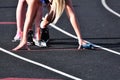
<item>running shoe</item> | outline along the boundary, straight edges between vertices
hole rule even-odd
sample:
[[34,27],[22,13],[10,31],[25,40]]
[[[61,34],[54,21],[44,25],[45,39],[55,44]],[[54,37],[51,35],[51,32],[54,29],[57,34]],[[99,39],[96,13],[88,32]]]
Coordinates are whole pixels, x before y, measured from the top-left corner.
[[41,32],[41,40],[45,41],[47,44],[49,41],[49,29],[48,28],[45,28],[41,29],[42,34]]
[[33,37],[34,44],[39,47],[47,47],[47,45],[45,41],[41,40],[39,41],[34,38]]
[[15,36],[13,40],[11,41],[13,42],[17,42],[21,40],[21,37],[19,36]]
[[34,35],[32,30],[29,30],[27,36],[27,45],[34,45],[33,38]]

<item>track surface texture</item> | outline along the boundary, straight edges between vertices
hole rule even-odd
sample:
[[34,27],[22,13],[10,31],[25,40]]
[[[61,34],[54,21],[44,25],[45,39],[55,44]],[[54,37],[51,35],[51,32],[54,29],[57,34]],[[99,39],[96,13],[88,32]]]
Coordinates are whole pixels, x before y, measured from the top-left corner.
[[[17,3],[18,0],[0,0],[0,48],[4,49],[18,55],[37,62],[48,66],[66,73],[83,80],[120,80],[120,54],[119,56],[120,50],[120,17],[117,16],[113,14],[103,7],[101,0],[72,0],[74,9],[75,9],[75,13],[79,23],[81,32],[83,39],[100,46],[104,47],[108,49],[113,50],[118,52],[118,54],[114,54],[113,52],[104,50],[105,49],[87,50],[77,50],[77,40],[62,33],[49,26],[50,36],[50,46],[47,48],[41,48],[34,46],[30,46],[31,50],[30,51],[24,50],[20,50],[15,52],[11,51],[18,43],[12,43],[12,40],[15,35],[16,31],[16,18],[15,14]],[[0,49],[0,80],[25,80],[45,80],[43,79],[50,80],[72,80],[72,78],[56,73],[43,67],[32,64],[17,58],[5,53],[5,52]],[[67,17],[65,11],[62,16],[56,25],[64,30],[71,33],[71,34],[75,35],[75,33]],[[106,0],[107,5],[113,10],[117,12],[119,15],[120,11],[120,0]],[[7,22],[5,23],[2,22]]]

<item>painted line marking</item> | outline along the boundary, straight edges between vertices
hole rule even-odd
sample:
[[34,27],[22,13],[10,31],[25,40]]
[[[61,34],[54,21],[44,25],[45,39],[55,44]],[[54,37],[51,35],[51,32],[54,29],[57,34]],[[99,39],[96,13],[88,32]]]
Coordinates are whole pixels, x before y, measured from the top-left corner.
[[22,60],[33,64],[44,68],[59,74],[67,77],[75,80],[83,80],[79,78],[66,73],[61,71],[48,66],[40,63],[32,60],[18,55],[12,52],[6,50],[0,47],[0,51],[1,51],[10,55],[17,58]]
[[[37,65],[44,68],[57,73],[72,79],[77,80],[83,80],[79,78],[71,75],[58,70],[51,67],[45,65],[31,60],[24,57],[20,56],[16,54],[6,50],[0,47],[0,51],[4,52],[19,59],[23,60],[27,62],[31,63],[35,65]],[[66,35],[67,35],[75,39],[76,39],[78,38],[74,35],[72,35],[72,34],[65,31],[55,25],[51,23],[50,26],[59,31],[65,34]],[[114,53],[120,55],[120,52],[115,51],[107,48],[104,48],[104,47],[93,44],[94,46],[109,52]],[[14,22],[12,23],[6,22],[0,24],[17,24]]]
[[106,8],[104,9],[106,9],[110,12],[119,17],[120,17],[120,14],[111,9],[106,3],[106,0],[101,0],[102,5]]
[[[66,35],[75,39],[78,39],[77,36],[74,35],[64,30],[63,30],[54,24],[51,23],[50,26],[55,29],[61,32]],[[94,46],[101,49],[115,54],[120,55],[120,52],[115,51],[101,46],[94,44],[93,43]],[[88,41],[87,40],[87,42],[88,42]]]
[[[25,50],[17,50],[20,51],[28,51],[26,52],[30,51],[28,52],[35,51],[54,51],[52,50],[57,51],[62,51],[60,50],[64,51],[68,50],[67,51],[71,50],[70,51],[72,50],[77,51],[79,50],[77,48],[46,48],[44,49],[39,49],[35,50],[37,49]],[[80,49],[80,50],[84,50],[84,49]],[[88,49],[86,49],[86,50],[90,50]],[[13,50],[8,50],[11,51]]]
[[11,78],[1,78],[0,80],[63,80],[61,79],[49,79],[37,78],[15,78],[9,77]]
[[[76,39],[78,38],[74,35],[60,28],[54,24],[50,23],[52,24],[49,24],[51,27],[61,32],[66,35],[75,39]],[[101,46],[93,44],[94,46],[106,51],[117,54],[118,55],[120,55],[120,52],[115,51]],[[13,23],[16,24],[16,22],[4,22],[5,24],[9,24]],[[104,4],[104,0],[102,0],[103,2]],[[87,42],[88,42],[88,41],[87,40]]]
[[[109,7],[106,2],[106,0],[101,0],[102,5],[106,8],[104,9],[106,9],[110,12],[119,17],[120,17],[120,14],[116,12]],[[113,53],[120,55],[120,52],[114,51],[100,46],[97,47],[101,47],[100,48]]]
[[0,24],[5,24],[3,25],[8,24],[16,24],[16,22],[0,22]]
[[[83,80],[81,79],[76,77],[63,72],[55,69],[51,67],[45,65],[31,60],[24,57],[20,56],[16,54],[6,50],[0,47],[0,51],[4,52],[8,54],[17,58],[25,61],[36,65],[47,69],[51,71],[55,72],[62,75],[75,80]],[[59,31],[75,39],[77,39],[77,37],[61,29],[53,24],[50,24],[50,26]],[[118,13],[114,11],[108,6],[107,5],[105,1],[106,0],[101,0],[104,7],[109,11],[119,17],[120,17],[120,13],[119,15]],[[120,55],[120,52],[115,51],[107,48],[105,48],[101,46],[93,44],[94,46],[107,51],[113,53]],[[16,24],[16,22],[0,22],[0,24]]]

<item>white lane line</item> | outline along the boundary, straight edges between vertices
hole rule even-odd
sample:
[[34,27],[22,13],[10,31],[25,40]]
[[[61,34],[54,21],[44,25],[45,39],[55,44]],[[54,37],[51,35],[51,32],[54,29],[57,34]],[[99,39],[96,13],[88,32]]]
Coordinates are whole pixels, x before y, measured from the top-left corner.
[[[106,0],[101,0],[102,5],[110,12],[115,15],[119,17],[120,17],[120,14],[116,12],[109,7],[106,2]],[[115,51],[111,50],[108,49],[100,46],[99,47],[108,51],[108,50],[116,54],[120,55],[120,52]]]
[[24,57],[18,55],[14,53],[4,49],[0,47],[0,51],[1,51],[10,55],[17,58],[22,60],[33,64],[44,68],[59,74],[72,79],[75,80],[83,80],[79,78],[66,73],[53,68],[43,64],[37,62]]
[[111,9],[106,3],[106,0],[101,0],[103,6],[110,12],[119,17],[120,17],[120,14]]
[[72,37],[72,38],[76,39],[78,38],[74,35],[60,28],[54,24],[52,23],[48,24],[53,28],[63,33],[68,36]]
[[[54,24],[52,23],[48,25],[52,26],[51,27],[61,32],[66,35],[75,39],[78,39],[76,36],[64,30],[63,30]],[[106,51],[117,54],[118,55],[120,55],[120,52],[115,51],[101,46],[94,44],[93,43],[94,46]],[[88,42],[88,41],[87,40],[87,42]]]

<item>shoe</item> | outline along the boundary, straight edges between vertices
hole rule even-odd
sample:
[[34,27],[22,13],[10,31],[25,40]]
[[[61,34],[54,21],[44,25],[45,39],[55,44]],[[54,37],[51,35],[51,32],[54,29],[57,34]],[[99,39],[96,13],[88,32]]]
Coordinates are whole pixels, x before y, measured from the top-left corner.
[[19,36],[15,36],[13,40],[11,41],[13,42],[17,42],[21,40],[21,37]]
[[45,41],[47,44],[49,41],[49,29],[47,28],[43,28],[45,29],[41,29],[41,33],[42,31],[41,36],[41,40]]
[[89,43],[85,43],[87,44],[81,45],[81,49],[94,49],[96,48],[92,45],[94,44]]
[[29,30],[27,36],[27,45],[34,45],[33,38],[34,35],[32,30]]
[[47,47],[47,45],[45,41],[41,40],[39,41],[34,38],[33,37],[34,44],[39,47]]

